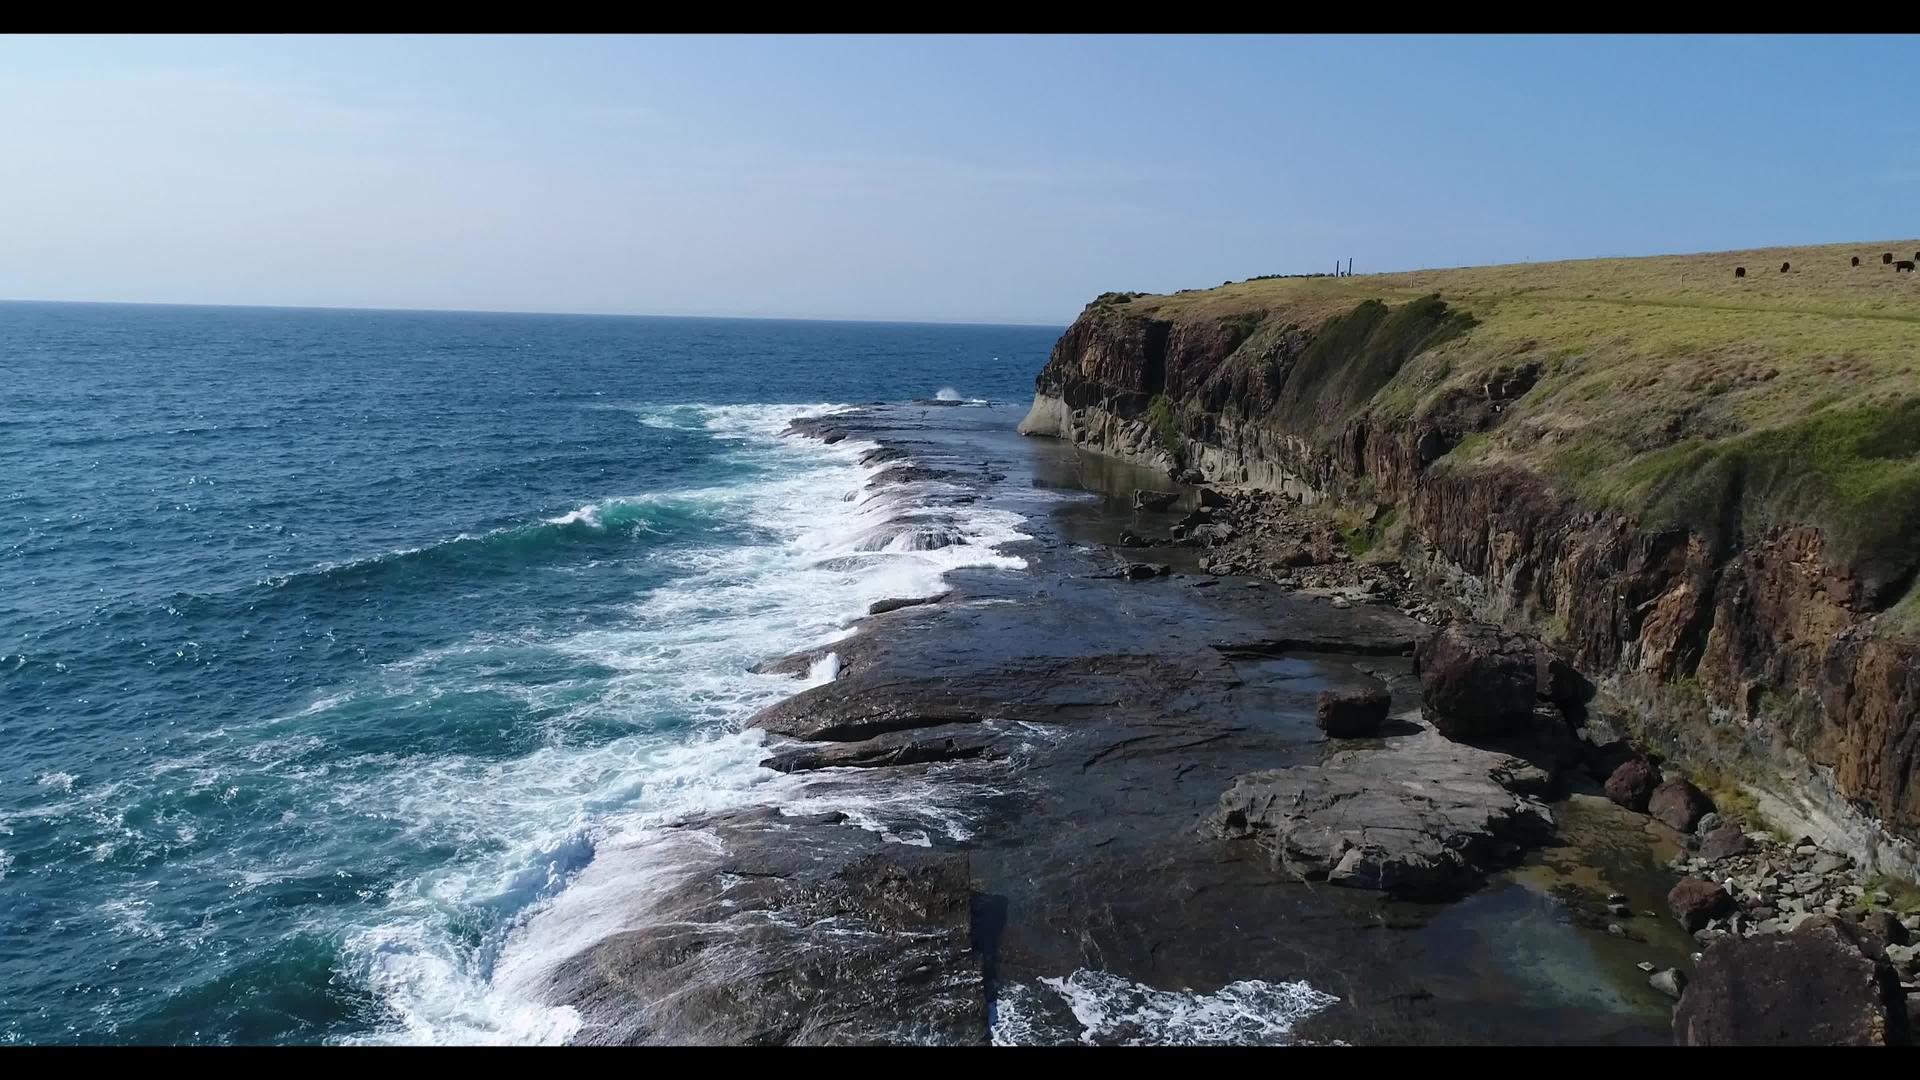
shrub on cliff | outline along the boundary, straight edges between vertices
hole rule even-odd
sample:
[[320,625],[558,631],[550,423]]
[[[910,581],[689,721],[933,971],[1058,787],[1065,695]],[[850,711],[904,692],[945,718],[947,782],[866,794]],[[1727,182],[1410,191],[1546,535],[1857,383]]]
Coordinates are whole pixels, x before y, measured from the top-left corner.
[[1184,468],[1186,455],[1184,443],[1177,426],[1171,401],[1164,395],[1156,395],[1150,403],[1145,417],[1158,445],[1173,457],[1176,464]]

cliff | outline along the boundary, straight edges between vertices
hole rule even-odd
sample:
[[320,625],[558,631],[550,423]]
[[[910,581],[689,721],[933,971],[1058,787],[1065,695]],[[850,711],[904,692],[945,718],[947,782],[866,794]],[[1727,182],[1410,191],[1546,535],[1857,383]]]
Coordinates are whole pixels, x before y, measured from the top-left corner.
[[1920,824],[1920,442],[1920,280],[1881,261],[1920,251],[1912,240],[1700,255],[1476,268],[1340,278],[1271,278],[1164,296],[1108,293],[1089,305],[1056,345],[1022,428],[1209,481],[1281,490],[1307,501],[1396,509],[1402,563],[1483,617],[1537,634],[1606,686],[1611,704],[1638,738],[1756,800],[1769,819],[1893,871],[1912,872]]

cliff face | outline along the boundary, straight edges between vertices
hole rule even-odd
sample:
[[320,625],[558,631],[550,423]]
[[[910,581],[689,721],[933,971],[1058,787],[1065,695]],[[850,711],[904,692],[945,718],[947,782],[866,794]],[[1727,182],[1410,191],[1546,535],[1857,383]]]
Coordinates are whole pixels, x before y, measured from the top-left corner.
[[[1398,508],[1407,528],[1404,564],[1487,618],[1536,633],[1606,685],[1628,728],[1662,751],[1744,789],[1773,820],[1890,870],[1911,872],[1920,823],[1920,643],[1879,618],[1912,579],[1905,564],[1878,548],[1871,581],[1819,524],[1762,515],[1753,500],[1711,503],[1693,519],[1609,504],[1528,453],[1584,418],[1564,406],[1570,394],[1542,380],[1566,364],[1536,342],[1513,347],[1475,333],[1474,301],[1422,296],[1398,302],[1307,294],[1240,310],[1106,300],[1091,305],[1056,344],[1022,429],[1215,482],[1280,490],[1306,500]],[[1682,422],[1663,421],[1670,441],[1691,438],[1705,407]],[[1610,409],[1604,396],[1583,408]]]

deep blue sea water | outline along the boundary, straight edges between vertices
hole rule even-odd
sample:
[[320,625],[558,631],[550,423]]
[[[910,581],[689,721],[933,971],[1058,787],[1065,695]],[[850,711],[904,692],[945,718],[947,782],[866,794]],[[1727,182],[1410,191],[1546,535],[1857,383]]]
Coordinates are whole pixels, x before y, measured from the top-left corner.
[[996,564],[1019,522],[982,511],[968,543],[851,569],[842,554],[859,548],[857,447],[778,437],[790,417],[839,405],[935,396],[1024,402],[1058,328],[0,303],[0,1042],[544,1041],[566,1037],[567,1015],[498,993],[492,979],[507,938],[618,830],[696,808],[736,803],[775,778],[737,722],[795,686],[745,667],[835,633],[876,598],[934,591],[946,568]]

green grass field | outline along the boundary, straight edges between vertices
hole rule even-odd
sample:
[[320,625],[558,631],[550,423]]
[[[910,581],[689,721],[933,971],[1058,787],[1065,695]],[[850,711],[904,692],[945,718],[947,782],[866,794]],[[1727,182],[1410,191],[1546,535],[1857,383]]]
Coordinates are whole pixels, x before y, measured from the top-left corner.
[[[1738,523],[1748,533],[1791,522],[1823,526],[1834,559],[1855,566],[1884,605],[1904,593],[1920,560],[1920,273],[1897,272],[1880,258],[1915,259],[1920,239],[1701,254],[1477,267],[1347,277],[1264,279],[1162,296],[1136,296],[1112,311],[1173,321],[1258,319],[1267,326],[1319,326],[1373,299],[1397,308],[1433,295],[1473,317],[1471,326],[1416,355],[1358,408],[1384,414],[1418,416],[1452,394],[1477,391],[1496,372],[1537,361],[1543,375],[1496,429],[1462,444],[1443,463],[1447,468],[1514,463],[1542,472],[1564,493],[1661,523]],[[1920,601],[1910,596],[1887,622],[1920,625]]]

